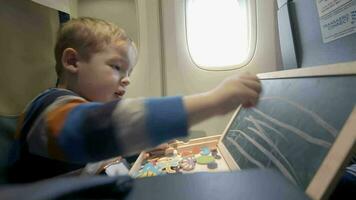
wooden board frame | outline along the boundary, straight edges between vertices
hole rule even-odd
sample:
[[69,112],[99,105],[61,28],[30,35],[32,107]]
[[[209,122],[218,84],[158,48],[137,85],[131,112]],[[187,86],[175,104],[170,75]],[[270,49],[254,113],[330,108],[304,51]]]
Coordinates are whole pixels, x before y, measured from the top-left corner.
[[[356,152],[356,105],[349,116],[338,136],[329,150],[318,170],[310,182],[305,191],[307,195],[313,199],[327,199],[342,174],[343,170],[351,156],[352,152]],[[312,77],[333,76],[352,75],[356,75],[356,62],[352,62],[348,63],[343,63],[324,66],[306,68],[264,73],[256,75],[262,80],[273,79],[295,78]],[[215,142],[218,140],[217,146],[222,156],[230,170],[240,170],[239,166],[234,160],[222,141],[224,137],[227,133],[236,116],[239,114],[241,107],[237,108],[230,121],[221,135],[209,136],[190,140],[187,142],[176,141],[177,145],[184,149],[186,147],[188,148],[194,146],[211,142]],[[131,169],[129,174],[131,175],[140,168],[145,152],[142,152]]]
[[313,199],[327,199],[333,190],[342,174],[345,168],[353,153],[356,149],[356,106],[355,106],[347,121],[344,125],[342,129],[321,165],[317,172],[314,176],[305,192]]
[[[356,105],[353,110],[338,136],[324,159],[321,165],[309,184],[305,192],[313,199],[327,199],[330,194],[333,190],[353,152],[356,152]],[[347,63],[342,63],[330,65],[289,70],[273,72],[258,74],[259,80],[292,78],[314,77],[331,76],[356,75],[356,62],[351,62]],[[225,135],[227,134],[230,127],[236,117],[239,113],[241,107],[238,107],[223,133],[218,144],[218,147],[227,164],[231,170],[238,170],[240,169],[238,165],[234,160],[222,141]]]

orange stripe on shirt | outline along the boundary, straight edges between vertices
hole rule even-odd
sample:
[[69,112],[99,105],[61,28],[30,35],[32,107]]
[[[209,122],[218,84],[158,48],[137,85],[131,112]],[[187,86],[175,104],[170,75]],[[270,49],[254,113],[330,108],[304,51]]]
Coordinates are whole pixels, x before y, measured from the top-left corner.
[[51,157],[60,160],[65,160],[65,156],[64,154],[59,147],[57,141],[57,137],[61,131],[61,129],[62,129],[68,114],[71,111],[76,107],[86,102],[85,100],[75,99],[63,105],[62,105],[47,113],[46,119],[48,131],[49,131],[47,135],[48,137],[48,152]]
[[14,136],[13,134],[15,140],[19,140],[21,136],[21,129],[22,129],[25,117],[25,113],[21,113],[18,119],[16,126],[16,130],[14,134]]
[[80,104],[86,103],[86,101],[81,99],[75,99],[71,101],[63,105],[62,105],[47,113],[46,119],[46,123],[50,134],[55,137],[57,137],[63,127],[64,124],[68,114],[72,110],[77,106],[82,105]]

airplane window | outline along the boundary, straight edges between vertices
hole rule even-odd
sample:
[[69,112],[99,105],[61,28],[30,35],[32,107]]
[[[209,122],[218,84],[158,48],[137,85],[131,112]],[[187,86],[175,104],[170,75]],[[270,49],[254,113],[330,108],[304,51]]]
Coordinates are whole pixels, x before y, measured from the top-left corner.
[[194,63],[199,67],[208,70],[222,70],[238,68],[248,63],[252,56],[249,56],[251,47],[251,33],[249,22],[247,0],[186,0],[186,33],[189,52]]

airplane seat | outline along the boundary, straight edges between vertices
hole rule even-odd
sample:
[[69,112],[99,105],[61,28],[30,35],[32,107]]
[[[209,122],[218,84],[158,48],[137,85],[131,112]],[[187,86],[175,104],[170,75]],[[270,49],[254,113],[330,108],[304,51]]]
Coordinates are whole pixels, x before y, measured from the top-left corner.
[[0,145],[1,149],[0,154],[0,184],[6,183],[5,175],[6,167],[8,167],[10,163],[9,158],[10,150],[12,143],[14,140],[14,135],[16,130],[16,126],[18,118],[18,116],[14,115],[16,116],[0,116]]

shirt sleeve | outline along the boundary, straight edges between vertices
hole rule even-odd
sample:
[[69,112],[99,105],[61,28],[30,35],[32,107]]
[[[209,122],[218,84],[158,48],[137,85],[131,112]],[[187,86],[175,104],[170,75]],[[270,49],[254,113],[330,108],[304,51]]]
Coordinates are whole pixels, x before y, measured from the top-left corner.
[[182,97],[173,97],[138,99],[130,99],[105,103],[98,103],[88,102],[80,97],[72,96],[65,96],[59,98],[50,105],[41,115],[29,133],[27,139],[30,152],[39,155],[47,157],[75,163],[84,163],[97,161],[120,155],[130,155],[177,137],[182,137],[186,136],[188,131],[187,120],[187,115],[183,104]]

